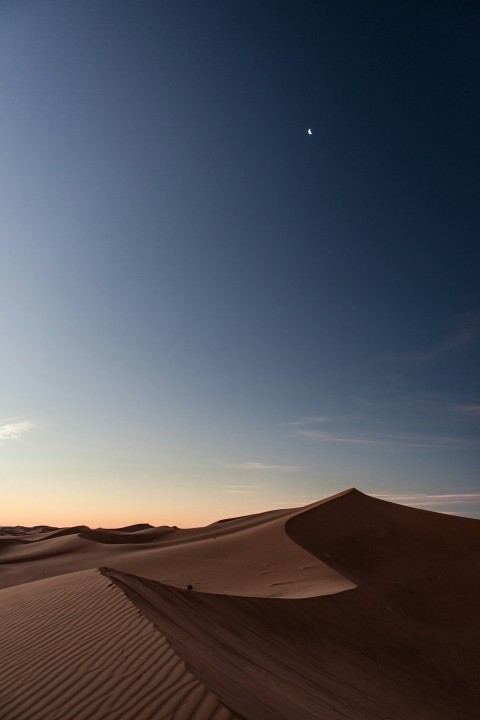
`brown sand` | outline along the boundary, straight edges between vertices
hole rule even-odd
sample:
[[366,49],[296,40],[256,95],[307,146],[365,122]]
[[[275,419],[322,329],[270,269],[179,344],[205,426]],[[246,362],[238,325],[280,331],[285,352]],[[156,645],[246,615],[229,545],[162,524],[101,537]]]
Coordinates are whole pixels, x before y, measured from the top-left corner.
[[202,592],[268,597],[311,597],[353,588],[355,584],[291,540],[285,532],[285,521],[299,510],[281,510],[213,524],[206,527],[188,530],[160,527],[133,533],[111,530],[87,530],[70,535],[67,530],[53,532],[51,537],[28,543],[14,542],[0,550],[0,588],[83,569],[107,566],[179,587],[185,588],[189,585]]
[[124,594],[97,570],[89,570],[21,585],[1,591],[1,604],[3,627],[0,663],[1,689],[1,716],[3,720],[30,718],[50,720],[104,718],[161,718],[228,720],[235,717],[190,671],[166,639],[128,600]]
[[469,720],[477,717],[480,704],[480,522],[394,505],[351,490],[302,509],[279,511],[225,521],[198,529],[151,528],[91,531],[83,527],[74,532],[54,531],[19,542],[6,542],[0,550],[0,622],[2,642],[0,697],[0,718],[7,720],[98,718],[238,718],[246,720]]

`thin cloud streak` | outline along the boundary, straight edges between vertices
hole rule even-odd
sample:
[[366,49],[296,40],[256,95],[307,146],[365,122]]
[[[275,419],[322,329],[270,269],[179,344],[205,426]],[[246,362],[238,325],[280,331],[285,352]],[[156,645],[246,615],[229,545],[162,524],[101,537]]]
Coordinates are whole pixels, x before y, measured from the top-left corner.
[[478,446],[480,442],[472,438],[462,438],[458,437],[415,434],[402,434],[392,435],[376,433],[359,435],[349,434],[344,434],[306,429],[296,430],[297,435],[322,441],[333,443],[338,443],[362,445],[391,446],[420,447],[455,448]]
[[243,489],[237,489],[231,488],[233,489],[227,488],[222,488],[222,492],[223,492],[231,494],[253,494],[257,491],[253,490]]
[[0,426],[0,440],[16,440],[18,439],[27,432],[35,428],[35,426],[32,422],[28,421],[20,421],[22,422],[10,423]]
[[451,397],[437,393],[438,394],[404,394],[379,402],[360,401],[370,410],[370,414],[374,413],[394,411],[414,417],[422,417],[431,420],[440,416],[455,420],[462,420],[466,422],[475,422],[480,416],[480,404],[476,402],[465,403]]
[[231,485],[225,486],[221,488],[221,491],[226,493],[247,494],[253,494],[259,492],[263,492],[266,487],[264,483],[257,483],[255,484],[251,484]]
[[391,502],[396,502],[405,505],[415,505],[421,507],[438,507],[454,505],[467,505],[471,503],[480,503],[480,492],[474,492],[472,493],[434,493],[430,495],[426,493],[371,493],[374,497]]
[[436,494],[416,493],[409,494],[373,493],[374,496],[381,499],[387,499],[391,501],[410,501],[437,500],[441,502],[447,501],[458,500],[463,501],[476,500],[480,501],[480,492],[473,493]]
[[477,312],[464,319],[455,332],[454,332],[442,342],[427,351],[420,351],[402,354],[390,357],[389,359],[409,365],[417,365],[426,364],[438,361],[442,359],[451,352],[457,350],[467,347],[477,340],[480,336],[480,313]]
[[281,422],[280,425],[285,427],[292,426],[300,426],[308,424],[315,424],[328,422],[332,419],[327,416],[321,415],[315,416],[307,416],[296,419],[298,420]]
[[245,470],[262,471],[274,471],[284,473],[301,471],[302,467],[295,466],[267,464],[256,462],[244,462],[242,463],[221,463],[223,467],[228,467],[228,468]]
[[[372,493],[373,496],[380,499],[422,509],[429,509],[446,514],[455,515],[459,513],[448,509],[454,507],[463,509],[459,512],[466,517],[479,516],[480,512],[478,509],[480,505],[480,492],[474,492],[472,493],[428,494],[424,493],[399,494],[391,493]],[[473,508],[467,511],[466,508]]]
[[344,443],[361,444],[374,445],[379,444],[379,441],[371,439],[359,437],[349,436],[327,432],[303,429],[296,431],[297,435],[304,437],[336,443]]
[[461,414],[468,416],[474,417],[478,416],[480,419],[480,404],[468,404],[464,405],[458,405],[454,407],[454,411]]

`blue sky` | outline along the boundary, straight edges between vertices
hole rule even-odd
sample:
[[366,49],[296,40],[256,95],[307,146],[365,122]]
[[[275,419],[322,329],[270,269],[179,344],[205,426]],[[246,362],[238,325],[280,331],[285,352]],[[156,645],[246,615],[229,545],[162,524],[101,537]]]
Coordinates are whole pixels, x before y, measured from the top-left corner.
[[304,504],[350,486],[433,509],[480,517],[479,438],[480,293],[478,284],[480,67],[478,3],[400,2],[155,2],[29,0],[0,3],[0,277],[1,311],[0,470],[5,498],[3,523],[116,524],[143,521],[189,524],[281,506]]

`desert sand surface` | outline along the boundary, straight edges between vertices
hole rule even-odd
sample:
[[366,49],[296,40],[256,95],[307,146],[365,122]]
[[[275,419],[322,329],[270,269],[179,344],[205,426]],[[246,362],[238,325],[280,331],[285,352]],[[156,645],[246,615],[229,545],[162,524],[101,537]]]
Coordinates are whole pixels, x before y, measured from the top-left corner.
[[2,709],[2,718],[77,718],[108,717],[163,718],[227,720],[234,717],[191,672],[163,635],[135,607],[119,589],[97,570],[87,570],[22,585],[1,591],[2,621],[8,629],[8,637],[3,636],[3,653],[0,661]]
[[352,489],[300,509],[280,510],[218,522],[203,528],[152,527],[144,524],[117,529],[61,528],[3,528],[0,537],[0,619],[2,646],[0,665],[0,716],[3,720],[99,718],[173,718],[261,720],[469,720],[478,717],[480,702],[480,521],[409,508],[373,498]]

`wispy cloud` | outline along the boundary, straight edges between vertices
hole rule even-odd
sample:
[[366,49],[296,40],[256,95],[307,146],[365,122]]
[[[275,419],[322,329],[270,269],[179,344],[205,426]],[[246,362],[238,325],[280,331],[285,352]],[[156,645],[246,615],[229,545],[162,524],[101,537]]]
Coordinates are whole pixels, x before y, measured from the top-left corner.
[[374,496],[383,499],[387,499],[393,501],[421,501],[426,500],[431,501],[433,500],[442,502],[456,500],[466,501],[473,500],[480,500],[480,492],[473,492],[471,493],[440,493],[436,494],[416,493],[397,494],[393,493],[373,493]]
[[296,431],[296,434],[300,436],[328,442],[337,443],[365,444],[370,445],[379,444],[379,441],[371,438],[330,432],[307,429],[301,429]]
[[467,401],[463,398],[449,396],[441,393],[405,393],[386,396],[381,400],[367,400],[363,398],[356,398],[354,402],[357,409],[350,417],[362,422],[384,420],[388,418],[403,421],[411,426],[412,422],[427,422],[431,425],[438,425],[454,427],[463,426],[476,426],[480,418],[480,404],[477,399],[471,398]]
[[263,484],[256,484],[254,485],[231,485],[221,488],[222,492],[238,494],[252,494],[263,490],[264,486]]
[[309,416],[301,417],[295,420],[282,422],[279,424],[282,426],[302,426],[308,424],[317,424],[331,421],[329,417],[324,415],[316,415],[314,416]]
[[244,462],[240,463],[221,463],[223,467],[226,467],[235,469],[257,471],[274,471],[284,473],[300,471],[303,468],[296,466],[285,465],[267,464],[256,462]]
[[397,494],[393,493],[372,493],[375,497],[392,502],[423,508],[437,508],[444,513],[448,511],[440,509],[455,506],[471,506],[473,515],[478,513],[473,512],[474,507],[480,511],[480,492],[470,492],[468,493],[449,493],[445,494],[439,493],[430,494],[424,493]]
[[400,446],[416,448],[480,448],[478,429],[480,417],[480,404],[477,398],[456,397],[438,393],[404,393],[371,398],[357,397],[348,400],[339,398],[340,412],[333,412],[329,417],[325,414],[312,417],[322,419],[322,424],[305,417],[286,424],[295,435],[325,443],[356,446]]
[[340,433],[326,432],[309,429],[300,429],[295,432],[301,436],[331,443],[340,443],[362,445],[380,445],[416,447],[447,447],[452,448],[459,447],[470,447],[480,445],[480,441],[474,438],[438,435],[410,434],[386,434],[373,432],[367,433]]
[[457,413],[468,417],[475,418],[480,418],[480,404],[476,403],[478,404],[473,404],[457,405],[453,407],[453,411]]
[[15,422],[6,424],[0,426],[0,440],[14,440],[18,439],[27,432],[35,428],[35,426],[32,422],[28,421],[23,421],[19,422]]
[[426,364],[438,361],[442,359],[453,351],[468,347],[480,337],[480,312],[475,312],[460,321],[454,331],[441,342],[426,350],[409,352],[392,356],[388,359],[408,365],[419,365]]

